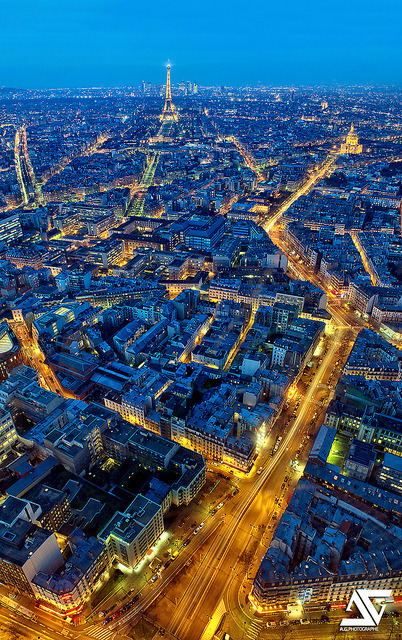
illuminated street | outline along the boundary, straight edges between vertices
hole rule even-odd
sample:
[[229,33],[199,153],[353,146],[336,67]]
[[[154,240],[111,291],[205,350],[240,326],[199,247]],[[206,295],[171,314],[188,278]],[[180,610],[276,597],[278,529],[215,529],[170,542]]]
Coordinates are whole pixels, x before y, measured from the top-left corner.
[[158,163],[159,157],[159,153],[150,153],[148,157],[146,166],[141,181],[138,186],[127,211],[127,215],[141,216],[143,212],[144,203],[148,187],[153,183],[154,176]]

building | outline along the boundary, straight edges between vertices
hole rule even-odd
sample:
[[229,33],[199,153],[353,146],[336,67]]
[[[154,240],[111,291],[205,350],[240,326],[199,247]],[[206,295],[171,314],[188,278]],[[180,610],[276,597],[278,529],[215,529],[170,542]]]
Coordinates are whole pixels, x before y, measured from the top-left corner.
[[178,477],[170,486],[171,494],[171,502],[177,506],[188,504],[197,494],[205,482],[206,478],[206,465],[202,455],[149,431],[139,427],[135,427],[124,421],[111,425],[102,435],[102,441],[104,450],[107,455],[115,460],[122,461],[129,459],[135,459],[144,467],[149,470],[154,471],[171,468]]
[[127,348],[145,332],[145,327],[143,323],[137,320],[134,320],[125,326],[113,336],[113,345],[118,354],[123,356]]
[[25,495],[28,491],[32,489],[49,476],[53,469],[58,463],[58,461],[50,455],[30,470],[28,466],[28,472],[26,473],[7,489],[7,494],[19,498]]
[[387,452],[384,455],[383,460],[377,473],[377,483],[389,490],[394,491],[400,494],[402,493],[402,456],[393,454]]
[[12,447],[18,440],[18,436],[15,427],[13,419],[9,411],[0,408],[0,462],[4,462],[11,451]]
[[32,327],[32,332],[33,338],[37,341],[39,337],[46,333],[49,338],[53,338],[60,333],[64,326],[70,322],[77,319],[81,315],[83,315],[90,310],[90,306],[89,302],[83,302],[80,304],[74,304],[63,306],[56,306],[53,310],[43,314],[34,321]]
[[99,237],[106,233],[116,225],[116,217],[114,212],[110,213],[95,215],[92,219],[87,219],[88,235],[91,236],[97,236]]
[[[63,402],[63,398],[59,395],[39,386],[36,382],[31,382],[21,388],[13,390],[12,388],[6,405],[10,408],[11,413],[15,416],[22,413],[32,420],[37,421],[51,414]],[[7,384],[3,383],[4,387]]]
[[351,444],[345,461],[344,468],[345,472],[351,477],[364,481],[370,476],[374,466],[376,455],[373,445],[354,439]]
[[362,154],[362,146],[359,142],[357,134],[354,129],[354,125],[352,122],[351,128],[346,138],[345,142],[341,144],[341,154]]
[[24,499],[35,504],[40,506],[41,510],[41,514],[37,519],[36,523],[44,529],[55,532],[60,530],[61,526],[69,520],[72,514],[68,497],[66,492],[58,490],[46,484],[39,484],[23,495]]
[[352,436],[356,436],[361,425],[365,412],[362,408],[343,403],[334,397],[328,405],[324,421],[327,426],[332,427],[342,432]]
[[71,615],[80,611],[83,605],[103,583],[108,578],[109,559],[106,547],[93,537],[86,539],[82,531],[76,529],[67,541],[70,552],[67,556],[67,560],[56,571],[51,574],[45,571],[39,571],[34,577],[31,585],[34,593],[37,598],[54,606],[63,613]]
[[98,243],[88,251],[87,257],[87,261],[91,264],[97,265],[105,269],[107,269],[113,265],[118,265],[124,257],[124,243],[118,239],[108,239],[110,240],[105,240]]
[[14,333],[7,323],[3,321],[0,325],[0,382],[8,377],[9,372],[15,367],[23,361],[23,353],[19,342]]
[[[89,415],[82,415],[74,419],[69,421],[67,425],[52,430],[44,437],[43,442],[48,451],[52,452],[55,458],[69,471],[78,475],[82,473],[90,463],[95,462],[99,457],[102,451],[102,442],[101,437],[103,432],[107,427],[110,417],[106,416],[91,415],[91,410],[88,410]],[[110,416],[114,414],[104,409]]]
[[376,412],[368,419],[361,424],[357,434],[357,438],[369,443],[373,443],[376,447],[393,454],[398,455],[402,454],[402,420],[392,416],[382,414]]
[[184,244],[188,247],[193,249],[210,250],[214,247],[221,238],[225,229],[225,219],[221,216],[216,216],[215,218],[209,219],[192,219],[185,224],[182,233]]
[[40,507],[13,496],[9,496],[0,506],[0,580],[4,583],[15,587],[28,594],[33,594],[32,584],[33,577],[40,571],[55,572],[63,563],[63,558],[55,534],[33,524],[40,513]]
[[[322,473],[322,478],[312,477],[308,468],[308,477],[299,481],[288,507],[275,529],[269,548],[263,559],[255,578],[250,599],[255,608],[262,613],[275,613],[283,611],[300,610],[301,606],[305,612],[328,606],[345,605],[349,600],[354,589],[360,587],[368,589],[392,589],[393,597],[402,595],[402,561],[400,529],[384,521],[382,508],[396,495],[386,492],[385,496],[373,490],[373,502],[369,491],[370,485],[359,483],[361,498],[353,495],[352,483],[358,482],[338,473],[331,474],[332,486],[324,483],[325,473],[323,466],[314,465],[317,474]],[[402,500],[397,500],[399,512]]]
[[150,548],[164,531],[163,514],[162,507],[158,504],[140,494],[139,493],[124,513],[117,512],[98,536],[99,540],[105,544],[108,550],[110,560],[116,559],[129,567],[134,567],[143,559]]
[[0,221],[0,242],[4,242],[6,246],[8,246],[23,236],[22,228],[20,221],[20,217],[18,213],[10,215],[5,212],[1,214]]

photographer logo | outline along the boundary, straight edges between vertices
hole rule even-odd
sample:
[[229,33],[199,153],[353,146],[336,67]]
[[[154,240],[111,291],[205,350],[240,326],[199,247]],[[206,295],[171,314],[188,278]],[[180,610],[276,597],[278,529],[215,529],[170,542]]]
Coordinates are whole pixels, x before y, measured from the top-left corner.
[[354,604],[362,616],[359,618],[345,618],[340,622],[340,631],[350,631],[354,630],[361,631],[371,631],[376,630],[386,608],[386,604],[382,604],[378,612],[371,599],[380,599],[384,600],[391,597],[391,590],[355,589],[346,608],[347,613],[351,611]]

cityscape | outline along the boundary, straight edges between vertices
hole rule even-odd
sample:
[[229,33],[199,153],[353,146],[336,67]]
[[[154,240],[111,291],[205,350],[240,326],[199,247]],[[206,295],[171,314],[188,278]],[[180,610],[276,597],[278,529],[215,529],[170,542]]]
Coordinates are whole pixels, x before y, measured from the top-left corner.
[[[181,79],[179,66],[160,67],[160,84],[144,81],[134,88],[0,89],[0,636],[2,640],[229,640],[371,638],[394,640],[402,638],[402,360],[402,89],[395,86],[205,86],[193,79]],[[378,616],[374,636],[355,625],[364,610],[354,601],[356,590],[372,591]]]

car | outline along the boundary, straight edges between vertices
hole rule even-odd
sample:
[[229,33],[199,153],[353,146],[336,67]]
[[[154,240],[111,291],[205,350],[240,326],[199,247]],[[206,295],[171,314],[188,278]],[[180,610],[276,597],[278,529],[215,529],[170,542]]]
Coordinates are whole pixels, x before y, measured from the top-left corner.
[[287,476],[284,478],[284,482],[288,482],[289,480],[289,476]]
[[322,615],[320,619],[322,623],[328,623],[329,621],[329,617],[325,615]]
[[155,573],[151,580],[152,583],[154,583],[159,577],[160,579],[161,575],[160,573]]
[[281,490],[283,490],[285,488],[285,484],[284,482],[281,486]]
[[210,513],[213,517],[217,512],[217,509],[213,509]]
[[306,618],[304,618],[300,620],[300,624],[303,625],[310,624],[310,620]]
[[168,568],[170,566],[171,562],[171,560],[169,560],[165,563],[164,568],[164,569]]
[[288,626],[290,624],[288,620],[283,620],[279,622],[280,626]]
[[190,542],[190,539],[188,539],[183,542],[183,547],[187,547]]
[[225,503],[221,502],[217,505],[216,509],[218,510],[224,506],[224,504]]
[[259,476],[262,472],[263,468],[264,467],[260,466],[257,471],[257,473]]
[[276,626],[276,622],[272,621],[268,621],[266,624],[267,627],[274,627]]
[[104,621],[103,619],[103,625],[105,625],[109,623],[112,619],[112,617],[107,617],[107,619],[106,617]]

